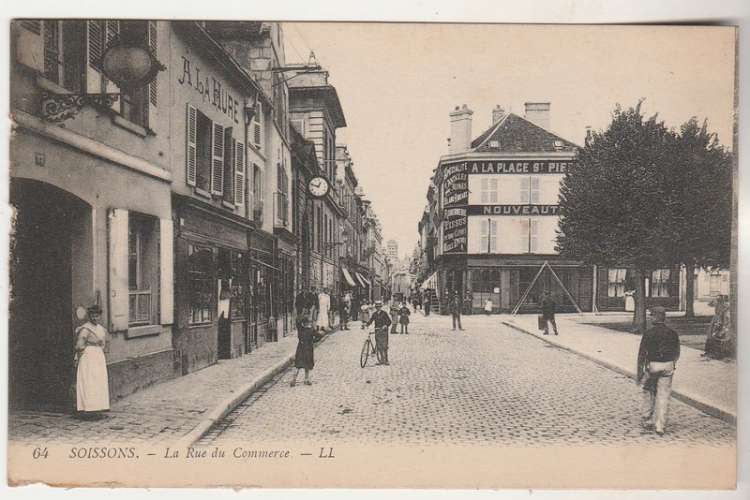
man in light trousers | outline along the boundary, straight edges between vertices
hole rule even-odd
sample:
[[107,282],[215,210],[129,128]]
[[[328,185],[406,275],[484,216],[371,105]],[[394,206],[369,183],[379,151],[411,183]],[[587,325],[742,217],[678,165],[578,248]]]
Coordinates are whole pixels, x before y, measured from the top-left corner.
[[644,411],[642,417],[642,425],[647,429],[653,428],[658,435],[663,435],[665,429],[673,375],[680,355],[680,346],[678,334],[665,325],[666,313],[664,307],[653,307],[651,311],[653,325],[643,334],[639,349],[638,358],[637,377],[644,391]]

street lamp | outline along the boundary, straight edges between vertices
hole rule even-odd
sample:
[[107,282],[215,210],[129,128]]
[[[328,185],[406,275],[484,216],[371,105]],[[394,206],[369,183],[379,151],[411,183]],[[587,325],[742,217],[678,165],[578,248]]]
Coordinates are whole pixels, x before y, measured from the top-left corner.
[[[144,43],[135,42],[116,38],[106,48],[102,57],[102,72],[105,77],[120,88],[126,90],[132,90],[144,87],[153,81],[159,72],[165,70],[165,66],[158,61],[149,47]],[[44,92],[42,96],[42,116],[46,121],[59,122],[72,118],[86,105],[92,105],[96,107],[107,108],[119,99],[120,93],[62,93]]]

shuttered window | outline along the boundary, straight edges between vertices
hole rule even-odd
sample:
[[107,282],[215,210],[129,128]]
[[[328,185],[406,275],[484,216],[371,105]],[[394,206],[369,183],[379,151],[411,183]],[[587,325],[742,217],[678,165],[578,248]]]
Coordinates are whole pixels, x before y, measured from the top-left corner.
[[492,178],[483,177],[481,180],[481,203],[497,203],[498,199],[498,179]]
[[253,119],[253,129],[252,133],[253,141],[253,145],[258,149],[262,149],[263,133],[262,135],[263,117],[262,103],[259,100],[256,105],[255,113]]
[[488,220],[481,220],[481,228],[480,247],[479,251],[483,253],[493,253],[497,251],[497,221],[488,219]]
[[217,123],[213,123],[212,145],[211,180],[211,194],[222,195],[223,191],[224,163],[225,151],[225,145],[224,126]]
[[520,199],[520,203],[525,204],[538,204],[540,197],[540,186],[539,177],[530,177],[521,177]]
[[246,187],[245,178],[246,163],[245,154],[245,149],[244,145],[241,141],[237,141],[234,146],[234,150],[235,169],[234,174],[235,178],[234,189],[234,203],[239,206],[245,205],[245,191]]
[[88,63],[90,67],[98,72],[101,72],[101,61],[105,45],[104,44],[105,25],[103,20],[89,20],[87,23],[87,31]]
[[187,106],[186,129],[186,183],[191,186],[196,186],[197,168],[197,109],[188,104]]

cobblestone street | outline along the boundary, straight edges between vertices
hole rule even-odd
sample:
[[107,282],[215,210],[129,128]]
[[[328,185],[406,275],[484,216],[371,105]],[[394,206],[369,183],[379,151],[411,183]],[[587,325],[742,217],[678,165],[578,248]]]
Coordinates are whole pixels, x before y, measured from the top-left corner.
[[292,371],[286,371],[238,407],[201,439],[200,444],[219,444],[242,441],[317,439],[326,441],[375,441],[409,444],[433,443],[507,445],[579,444],[730,445],[735,439],[736,428],[672,398],[667,434],[661,438],[640,428],[641,391],[631,379],[575,355],[499,324],[497,317],[464,316],[465,331],[450,331],[450,317],[426,316],[414,313],[409,335],[390,335],[390,366],[359,366],[359,353],[366,334],[357,328],[335,334],[315,352],[316,362],[312,386],[289,387]]

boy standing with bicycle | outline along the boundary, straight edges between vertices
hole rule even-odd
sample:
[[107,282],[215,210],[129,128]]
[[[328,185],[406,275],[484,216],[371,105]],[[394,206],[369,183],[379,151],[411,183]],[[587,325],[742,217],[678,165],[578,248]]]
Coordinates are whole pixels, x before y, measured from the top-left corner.
[[367,327],[374,322],[375,324],[375,328],[376,348],[379,352],[381,356],[382,364],[389,365],[388,356],[388,328],[391,324],[391,320],[388,314],[382,310],[383,302],[379,300],[375,302],[375,311],[367,323]]

